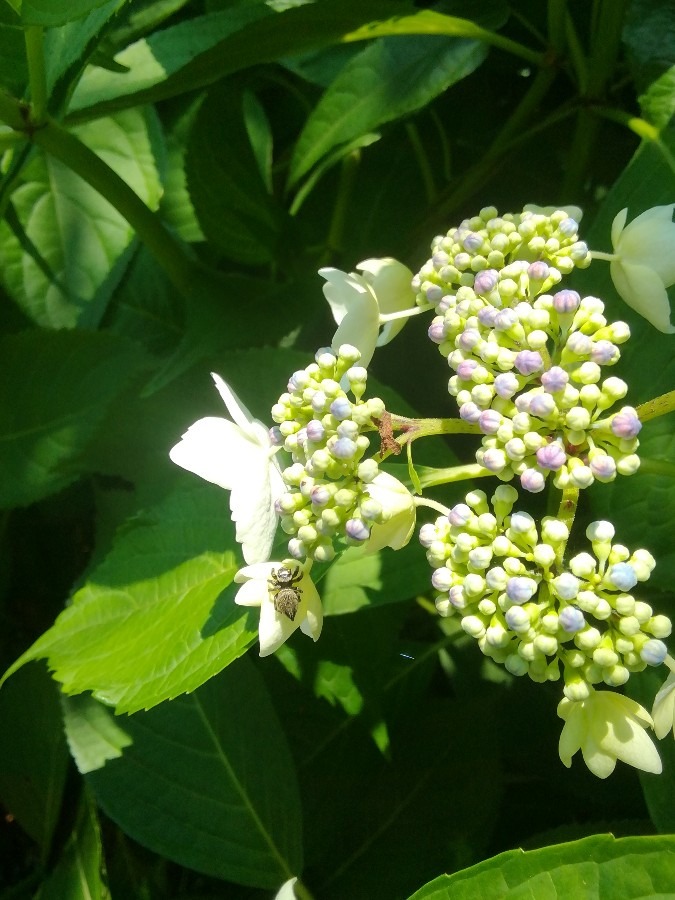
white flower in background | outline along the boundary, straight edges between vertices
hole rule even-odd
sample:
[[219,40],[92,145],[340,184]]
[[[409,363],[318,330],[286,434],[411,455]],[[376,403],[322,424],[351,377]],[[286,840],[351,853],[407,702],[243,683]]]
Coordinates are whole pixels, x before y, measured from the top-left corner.
[[615,692],[592,690],[586,700],[571,700],[566,697],[558,705],[558,715],[566,721],[559,742],[559,756],[566,767],[570,768],[573,756],[580,748],[585,763],[593,774],[604,779],[612,773],[618,759],[643,771],[658,774],[662,771],[662,764],[655,746],[645,730],[654,724],[647,711],[634,700]]
[[416,514],[413,495],[399,480],[387,473],[381,471],[368,485],[368,496],[381,505],[385,518],[382,523],[373,525],[366,547],[369,553],[376,552],[387,546],[397,551],[408,543],[414,531]]
[[297,900],[294,888],[298,880],[297,877],[293,877],[283,884],[275,896],[274,900]]
[[242,585],[235,597],[235,603],[244,606],[260,606],[259,638],[261,658],[274,653],[298,627],[316,642],[321,634],[323,619],[322,605],[318,592],[308,573],[308,566],[304,567],[293,560],[281,562],[263,562],[245,567],[238,571],[234,580]]
[[616,289],[626,304],[645,318],[656,328],[665,333],[675,333],[675,327],[670,322],[670,306],[666,289],[675,283],[675,224],[672,220],[675,204],[649,208],[626,226],[627,208],[618,213],[612,224],[611,237],[614,255],[610,257],[610,273]]
[[271,442],[268,429],[253,417],[222,378],[212,372],[212,377],[232,419],[213,417],[203,418],[194,423],[171,450],[169,456],[174,463],[212,483],[230,491],[230,508],[236,527],[236,539],[242,546],[244,559],[248,563],[259,563],[269,558],[278,522],[274,506],[276,500],[284,493],[285,488],[274,454],[275,448]]
[[381,317],[407,310],[415,311],[415,294],[411,286],[413,274],[406,266],[392,258],[365,260],[356,266],[364,274],[349,273],[333,268],[321,268],[318,273],[326,280],[323,290],[338,328],[331,343],[334,349],[346,343],[357,347],[361,354],[360,365],[367,367],[373,355],[376,346],[382,346],[391,341],[407,322],[407,318],[403,317],[386,322],[380,335]]
[[656,695],[652,711],[652,715],[654,722],[654,729],[656,736],[660,739],[664,738],[671,729],[675,732],[675,672],[671,671],[666,680]]

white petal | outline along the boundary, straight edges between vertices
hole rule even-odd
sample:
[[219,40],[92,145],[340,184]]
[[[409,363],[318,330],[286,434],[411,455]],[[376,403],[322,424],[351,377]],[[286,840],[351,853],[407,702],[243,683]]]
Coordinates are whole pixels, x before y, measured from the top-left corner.
[[319,595],[312,581],[307,577],[303,582],[303,603],[306,613],[300,624],[301,630],[316,642],[319,638],[322,630],[323,622],[323,609]]
[[239,481],[241,469],[252,452],[261,450],[247,438],[238,426],[225,419],[213,417],[208,417],[199,420],[190,427],[179,443],[170,450],[169,456],[174,463],[212,483],[229,490]]
[[[380,313],[385,314],[401,311],[415,306],[415,293],[412,289],[411,285],[413,274],[407,267],[391,257],[379,259],[368,259],[358,264],[357,268],[364,272],[375,295]],[[377,341],[377,346],[383,346],[391,341],[401,330],[407,322],[408,318],[403,318],[386,323]]]
[[272,570],[281,564],[276,562],[261,562],[243,567],[235,574],[234,579],[235,583],[243,583],[248,580],[255,579],[261,579],[264,581],[271,576]]
[[260,657],[267,656],[275,652],[301,624],[300,610],[293,621],[284,614],[279,612],[275,609],[273,601],[267,591],[267,600],[262,603],[260,616],[259,629]]
[[409,542],[415,526],[415,509],[413,497],[409,490],[396,478],[385,472],[380,472],[368,486],[368,494],[379,503],[391,514],[389,519],[382,524],[374,525],[366,545],[366,549],[369,554],[388,546],[396,550],[401,548]]
[[336,349],[345,344],[350,344],[356,347],[361,353],[360,365],[367,366],[374,352],[379,332],[379,308],[374,294],[363,277],[355,274],[347,274],[336,269],[321,269],[320,273],[327,281],[323,288],[324,294],[329,303],[338,328],[330,345]]
[[587,737],[586,741],[582,747],[582,755],[585,763],[591,772],[601,779],[607,778],[614,770],[616,766],[616,758],[612,755],[606,752],[591,739]]
[[576,706],[565,712],[567,717],[559,741],[559,755],[561,760],[566,767],[570,768],[574,754],[581,748],[581,741],[584,724],[583,710]]
[[650,208],[632,220],[620,235],[617,246],[617,252],[623,261],[650,268],[656,273],[666,287],[675,282],[675,225],[672,220],[675,204]]
[[674,726],[675,700],[675,673],[671,672],[659,691],[655,698],[652,713],[655,734],[660,739],[664,738]]
[[375,297],[364,279],[355,273],[347,273],[334,268],[321,268],[318,273],[327,281],[323,286],[323,293],[330,306],[335,321],[338,326],[348,313],[365,303],[375,301]]
[[213,379],[216,387],[221,396],[232,419],[242,430],[243,432],[247,433],[250,424],[253,420],[253,416],[225,381],[217,373],[210,373]]
[[268,560],[273,544],[278,522],[274,507],[271,479],[278,474],[276,468],[264,450],[257,445],[251,445],[252,449],[247,460],[242,462],[237,481],[232,487],[230,497],[230,506],[232,518],[236,525],[236,540],[241,543],[245,561],[250,564]]
[[237,605],[257,607],[261,606],[267,595],[268,591],[265,581],[251,580],[244,583],[235,596],[234,601]]
[[297,900],[294,887],[297,882],[297,877],[293,877],[283,884],[274,899],[275,900]]
[[610,265],[610,273],[617,291],[626,304],[632,308],[663,333],[675,333],[675,326],[670,324],[670,303],[663,283],[659,277],[652,269],[620,261],[613,261]]
[[628,208],[624,208],[614,218],[611,228],[611,241],[613,249],[617,251],[620,236],[625,226],[628,210]]

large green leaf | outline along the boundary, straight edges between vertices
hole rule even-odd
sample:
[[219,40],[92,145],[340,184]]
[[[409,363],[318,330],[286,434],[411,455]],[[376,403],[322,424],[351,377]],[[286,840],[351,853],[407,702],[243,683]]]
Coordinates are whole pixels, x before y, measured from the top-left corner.
[[126,339],[103,333],[34,331],[7,336],[0,340],[0,356],[3,362],[3,377],[0,381],[0,467],[4,474],[0,488],[0,509],[31,503],[69,484],[88,467],[83,454],[108,410],[113,399],[121,393],[132,376],[138,373],[144,357],[136,346]]
[[92,574],[54,624],[9,670],[9,674],[31,659],[45,658],[66,693],[75,694],[86,691],[123,713],[150,707],[199,686],[245,652],[257,637],[257,611],[244,610],[233,603],[234,585],[228,590],[238,566],[231,548],[234,543],[225,493],[193,481],[189,490],[179,489],[162,504],[135,519],[120,532],[109,556]]
[[92,11],[106,4],[107,0],[59,0],[23,0],[21,7],[21,14],[24,25],[34,25],[48,27],[60,26],[84,17]]
[[96,900],[108,900],[110,894],[103,878],[104,864],[100,832],[96,808],[91,797],[85,792],[80,803],[75,824],[56,865],[36,894],[34,900]]
[[27,79],[27,73],[24,32],[21,26],[20,17],[3,3],[0,7],[0,78],[0,84],[9,92],[18,96],[22,95]]
[[[210,91],[200,109],[190,136],[186,161],[187,183],[201,227],[210,243],[229,259],[252,265],[268,263],[279,255],[282,233],[286,242],[290,241],[288,234],[291,222],[275,202],[266,185],[246,127],[242,92],[220,86]],[[223,127],[227,123],[224,139],[214,141],[214,137]],[[288,259],[293,257],[289,246]]]
[[666,126],[675,112],[675,19],[672,5],[663,3],[659,0],[634,0],[628,8],[622,36],[627,48],[637,88],[641,95],[639,99],[644,116],[659,129]]
[[639,898],[671,896],[675,875],[675,837],[633,837],[616,839],[611,835],[597,835],[582,840],[527,852],[520,850],[509,851],[461,872],[441,876],[414,893],[409,900],[474,900],[477,896],[485,900],[509,900],[513,898],[534,897],[538,898],[577,897],[586,900],[635,900]]
[[289,182],[295,183],[336,146],[347,143],[389,122],[420,108],[440,93],[475,70],[485,57],[487,51],[483,44],[467,40],[449,40],[444,37],[412,37],[379,39],[346,64],[310,116],[298,140],[291,164]]
[[58,693],[44,666],[31,666],[19,674],[15,681],[0,691],[0,720],[2,724],[2,739],[0,743],[0,798],[3,804],[39,846],[43,860],[47,858],[53,833],[60,809],[68,762],[68,756],[62,729]]
[[104,811],[136,840],[168,858],[199,871],[242,884],[272,889],[302,869],[300,806],[293,761],[274,710],[261,679],[250,662],[244,658],[193,693],[145,713],[139,713],[119,723],[131,740],[122,755],[87,777]]
[[[6,222],[0,223],[0,270],[6,289],[23,310],[39,325],[56,328],[97,325],[111,290],[119,279],[125,260],[123,254],[135,235],[132,227],[100,194],[58,160],[39,152],[22,172],[22,183],[12,192],[11,199],[18,220],[12,232]],[[116,116],[79,127],[76,131],[78,137],[110,165],[151,208],[158,207],[161,185],[153,152],[147,115],[140,110],[130,110]]]
[[130,72],[123,74],[89,72],[73,98],[71,108],[75,118],[177,95],[213,84],[228,74],[260,63],[269,62],[339,41],[347,33],[370,20],[411,11],[410,3],[393,0],[342,0],[338,3],[313,2],[273,14],[271,7],[259,0],[244,1],[223,11],[194,19],[157,33],[117,54],[116,61],[129,67]]

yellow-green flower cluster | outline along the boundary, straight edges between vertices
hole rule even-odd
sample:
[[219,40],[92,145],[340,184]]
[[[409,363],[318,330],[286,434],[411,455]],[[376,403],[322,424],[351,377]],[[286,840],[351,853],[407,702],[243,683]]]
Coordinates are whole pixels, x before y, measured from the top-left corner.
[[278,425],[271,430],[272,441],[291,454],[292,464],[281,472],[287,491],[275,502],[282,529],[291,536],[288,545],[289,554],[296,559],[311,558],[326,562],[335,556],[334,540],[339,537],[345,544],[361,544],[369,538],[373,525],[382,524],[387,516],[382,504],[372,497],[368,485],[375,481],[379,473],[377,461],[363,458],[370,447],[370,439],[365,432],[377,431],[375,421],[384,413],[384,403],[378,398],[363,400],[367,378],[366,369],[357,365],[361,353],[351,345],[342,345],[337,352],[327,349],[318,350],[313,364],[291,375],[287,391],[272,408],[272,418]]
[[482,652],[516,675],[528,675],[535,681],[558,680],[563,671],[566,696],[576,701],[588,696],[590,686],[602,682],[614,687],[625,683],[631,673],[662,662],[667,652],[662,639],[670,634],[671,624],[667,617],[654,614],[652,608],[629,593],[639,582],[647,580],[655,563],[646,550],[632,552],[613,542],[614,530],[609,522],[594,522],[587,530],[593,553],[580,553],[563,566],[562,557],[569,535],[567,525],[557,518],[544,517],[539,526],[528,513],[512,511],[518,494],[511,486],[501,485],[491,499],[492,509],[483,491],[473,491],[444,516],[421,528],[420,537],[433,570],[432,583],[437,592],[436,607],[442,616],[460,614],[462,629],[476,639]]
[[474,217],[467,219],[444,235],[437,236],[432,242],[432,256],[413,279],[412,285],[418,305],[433,304],[440,315],[446,311],[445,300],[460,288],[469,288],[495,306],[508,306],[520,300],[530,300],[553,287],[576,267],[585,268],[590,264],[591,258],[586,244],[578,240],[578,222],[562,209],[549,214],[526,210],[517,214],[507,213],[500,217],[495,207],[487,207]]

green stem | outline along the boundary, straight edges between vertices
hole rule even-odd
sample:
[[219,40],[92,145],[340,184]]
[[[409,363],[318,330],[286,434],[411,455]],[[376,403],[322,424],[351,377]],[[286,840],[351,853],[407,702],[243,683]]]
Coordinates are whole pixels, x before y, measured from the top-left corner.
[[427,203],[432,204],[436,196],[437,191],[433,174],[427,155],[419,136],[419,132],[417,126],[413,123],[406,123],[405,127],[408,138],[412,146],[417,162],[424,187]]
[[593,111],[604,118],[617,123],[627,128],[639,137],[643,139],[655,142],[659,142],[660,138],[659,130],[644,119],[630,114],[625,111],[601,105],[594,105]]
[[414,497],[414,503],[415,507],[423,507],[430,508],[438,512],[442,515],[447,515],[449,511],[448,507],[430,498],[418,497]]
[[621,44],[622,32],[628,0],[602,0],[595,6],[593,26],[591,38],[591,52],[589,62],[589,76],[586,96],[590,98],[598,98],[604,93],[606,85],[615,70]]
[[669,413],[675,411],[675,390],[674,390],[647,401],[636,408],[636,412],[640,421],[644,423],[649,420]]
[[494,476],[493,472],[476,463],[474,463],[423,472],[419,477],[420,483],[423,489],[429,487],[444,484],[454,483],[475,478]]
[[32,135],[33,142],[66,165],[112,204],[136,231],[139,237],[161,266],[177,289],[185,296],[190,296],[194,291],[198,265],[187,254],[183,247],[166,229],[159,218],[117,174],[113,169],[78,139],[53,120],[49,120]]
[[[577,509],[580,491],[575,487],[568,487],[563,489],[562,496],[558,511],[557,518],[567,526],[569,533],[571,531]],[[557,560],[558,564],[562,564],[567,542],[566,540],[559,548],[557,552]]]
[[401,444],[426,436],[444,434],[482,434],[478,425],[469,423],[459,418],[443,419],[439,418],[417,419],[391,414],[391,422],[393,429],[405,432],[400,437]]
[[432,303],[423,306],[419,306],[391,313],[384,314],[380,314],[379,319],[380,325],[390,321],[394,321],[403,318],[408,318],[428,311],[434,308]]
[[25,40],[31,99],[31,121],[34,127],[40,127],[46,118],[48,97],[44,53],[44,32],[42,26],[28,26],[25,30]]
[[22,142],[26,140],[26,136],[20,133],[21,132],[7,130],[9,131],[0,131],[0,152],[13,148]]
[[344,157],[341,167],[340,181],[327,239],[327,251],[331,256],[342,249],[343,238],[349,205],[360,161],[360,151],[356,150]]
[[583,107],[578,110],[575,130],[570,151],[566,155],[569,163],[563,183],[561,193],[562,197],[571,197],[576,196],[580,193],[588,175],[590,160],[599,130],[599,120],[588,108]]

